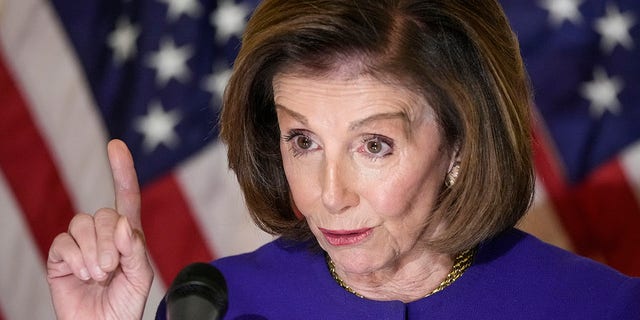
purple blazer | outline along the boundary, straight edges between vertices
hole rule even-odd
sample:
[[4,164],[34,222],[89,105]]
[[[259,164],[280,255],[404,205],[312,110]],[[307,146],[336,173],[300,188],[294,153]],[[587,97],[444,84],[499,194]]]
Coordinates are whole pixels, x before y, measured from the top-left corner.
[[[603,265],[544,243],[534,237],[516,229],[511,229],[480,245],[472,265],[460,278],[442,291],[409,304],[398,301],[375,301],[360,298],[346,291],[335,282],[328,270],[323,253],[309,251],[306,243],[294,243],[279,239],[265,245],[254,252],[220,259],[212,262],[225,276],[229,291],[229,307],[224,319],[480,319],[640,319],[640,278],[631,278]],[[162,301],[155,319],[165,319],[165,306]]]

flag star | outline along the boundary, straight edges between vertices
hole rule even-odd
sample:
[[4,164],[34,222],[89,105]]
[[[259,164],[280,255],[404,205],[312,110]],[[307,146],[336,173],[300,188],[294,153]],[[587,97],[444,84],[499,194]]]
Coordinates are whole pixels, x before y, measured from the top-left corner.
[[132,57],[136,54],[136,45],[135,47],[136,40],[140,34],[140,28],[131,24],[128,18],[122,17],[116,22],[116,28],[112,31],[108,37],[108,46],[112,49],[115,62],[119,65]]
[[218,7],[211,15],[210,21],[216,30],[216,40],[220,43],[225,43],[233,35],[240,37],[245,28],[246,18],[249,15],[250,9],[246,4],[237,4],[232,0],[225,0],[218,3]]
[[175,126],[181,121],[181,116],[177,110],[165,111],[161,104],[157,102],[153,102],[150,106],[147,114],[137,119],[134,124],[136,130],[143,135],[143,145],[144,151],[148,153],[152,152],[161,144],[174,149],[179,143],[179,138],[175,131]]
[[624,89],[624,83],[620,78],[616,77],[610,78],[603,68],[595,68],[593,75],[593,80],[582,85],[581,90],[582,96],[591,102],[590,111],[594,118],[600,118],[607,110],[613,114],[618,114],[620,111],[621,105],[618,99],[618,94]]
[[172,39],[167,40],[163,40],[159,49],[156,53],[151,53],[147,60],[148,66],[157,70],[157,83],[163,87],[172,78],[184,83],[189,79],[191,75],[186,63],[191,57],[193,53],[193,49],[188,44],[178,48]]
[[167,13],[169,21],[176,21],[182,14],[195,18],[199,17],[202,12],[202,8],[200,4],[197,0],[158,0],[168,5],[168,9]]
[[204,89],[211,93],[215,98],[222,99],[226,86],[231,76],[232,72],[230,69],[225,69],[213,73],[206,78],[203,82]]
[[565,20],[569,20],[575,24],[579,24],[582,20],[582,16],[578,8],[584,0],[540,0],[539,5],[543,8],[549,11],[551,24],[557,27],[561,26]]
[[627,49],[631,49],[634,45],[633,40],[630,34],[630,30],[635,23],[635,18],[633,14],[629,12],[621,13],[616,5],[608,3],[606,10],[606,16],[599,18],[595,24],[595,28],[602,37],[601,44],[603,51],[610,54],[617,44],[619,44]]

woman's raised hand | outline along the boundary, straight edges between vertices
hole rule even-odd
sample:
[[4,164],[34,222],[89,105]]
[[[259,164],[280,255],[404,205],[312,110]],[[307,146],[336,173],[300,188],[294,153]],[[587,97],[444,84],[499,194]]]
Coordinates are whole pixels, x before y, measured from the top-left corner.
[[47,263],[48,280],[55,311],[59,319],[141,319],[153,277],[153,273],[146,252],[140,217],[140,192],[132,157],[125,144],[117,139],[108,144],[108,154],[115,187],[115,209],[105,208],[98,210],[94,215],[78,214],[71,221],[67,232],[59,234],[54,240],[50,248]]

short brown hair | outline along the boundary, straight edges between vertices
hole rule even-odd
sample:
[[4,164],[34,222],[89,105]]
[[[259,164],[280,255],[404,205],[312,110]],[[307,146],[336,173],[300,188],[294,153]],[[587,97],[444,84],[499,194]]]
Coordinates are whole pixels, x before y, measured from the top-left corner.
[[421,93],[433,108],[448,150],[457,150],[462,172],[452,187],[443,187],[433,216],[447,222],[446,232],[428,244],[440,252],[455,253],[473,246],[516,224],[530,205],[534,184],[530,142],[530,92],[517,41],[499,4],[492,0],[381,0],[375,1],[315,0],[266,0],[257,8],[248,24],[224,99],[220,123],[222,140],[228,145],[228,163],[236,174],[252,217],[264,231],[293,239],[311,239],[312,235],[305,221],[297,218],[292,208],[289,188],[285,177],[279,146],[280,135],[274,106],[272,82],[274,75],[294,67],[302,67],[317,73],[328,73],[345,64],[357,62],[359,70],[380,79],[394,79]]

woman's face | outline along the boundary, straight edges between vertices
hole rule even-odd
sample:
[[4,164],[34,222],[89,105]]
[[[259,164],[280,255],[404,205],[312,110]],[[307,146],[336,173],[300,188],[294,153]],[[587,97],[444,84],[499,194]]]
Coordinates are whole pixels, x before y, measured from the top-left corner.
[[280,74],[274,78],[274,96],[281,135],[280,145],[284,168],[294,203],[307,222],[322,248],[327,251],[337,265],[344,271],[361,274],[397,267],[401,263],[412,261],[426,251],[422,240],[433,236],[433,225],[427,228],[427,222],[451,161],[450,154],[444,151],[442,136],[431,109],[423,98],[405,88],[384,83],[369,77],[346,77],[339,75],[313,78],[306,74]]

